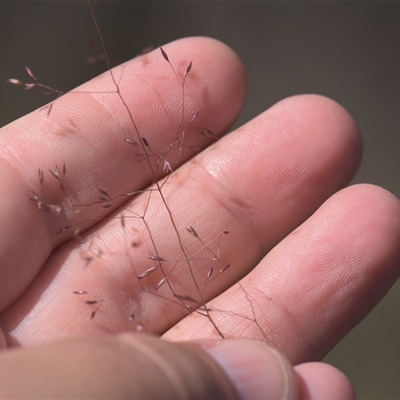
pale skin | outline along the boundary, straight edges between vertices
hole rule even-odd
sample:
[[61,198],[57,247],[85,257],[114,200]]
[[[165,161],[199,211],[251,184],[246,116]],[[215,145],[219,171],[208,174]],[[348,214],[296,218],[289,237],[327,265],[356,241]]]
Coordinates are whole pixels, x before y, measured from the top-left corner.
[[[331,100],[314,94],[285,99],[216,143],[211,137],[191,139],[204,150],[192,160],[193,152],[184,150],[164,191],[180,229],[193,226],[212,242],[226,228],[230,238],[220,243],[219,256],[229,262],[234,273],[213,282],[212,291],[204,293],[210,309],[231,311],[215,313],[213,319],[226,338],[262,339],[285,357],[286,393],[295,398],[354,398],[350,382],[338,370],[318,362],[376,305],[398,278],[400,253],[400,205],[397,198],[382,188],[366,184],[345,187],[353,176],[361,160],[361,140],[356,123],[343,108]],[[127,241],[120,238],[121,224],[114,214],[106,223],[85,225],[83,235],[100,241],[105,254],[97,265],[107,268],[83,267],[81,245],[71,238],[72,230],[56,235],[67,223],[75,224],[80,217],[71,213],[65,217],[43,212],[29,198],[40,191],[37,169],[54,170],[54,164],[67,166],[68,193],[78,202],[88,204],[98,199],[98,186],[113,196],[145,188],[150,183],[124,139],[132,132],[132,126],[115,95],[103,93],[113,89],[107,74],[79,88],[80,93],[66,95],[56,101],[49,116],[45,110],[34,112],[0,130],[1,218],[0,321],[4,336],[2,347],[21,346],[21,351],[0,353],[0,395],[14,396],[95,397],[102,392],[107,397],[160,397],[164,392],[177,398],[177,393],[156,382],[160,373],[153,360],[139,361],[137,346],[155,351],[173,346],[173,354],[187,354],[195,376],[201,376],[211,361],[192,341],[201,340],[202,349],[221,339],[210,321],[200,314],[191,314],[154,296],[143,297],[140,292],[152,281],[134,279],[145,268],[123,255]],[[163,47],[179,72],[184,70],[191,59],[194,63],[186,84],[186,108],[200,112],[196,123],[222,136],[240,113],[245,99],[246,79],[243,65],[233,51],[219,42],[204,38],[191,38],[174,42]],[[181,89],[158,50],[132,60],[116,71],[123,96],[150,145],[170,140],[180,122]],[[169,243],[171,224],[167,218],[152,219],[152,208],[148,213],[160,250],[171,255],[180,250]],[[137,301],[141,327],[175,343],[136,334],[118,336],[121,332],[134,331],[125,300]],[[92,320],[89,307],[73,291],[84,290],[106,299]],[[46,177],[46,195],[57,205],[64,200],[57,181]],[[212,375],[222,388],[217,397],[234,398],[224,373],[217,369]],[[139,376],[147,361],[152,379],[148,389]],[[244,294],[252,301],[258,323],[238,317],[249,314],[249,303]],[[187,274],[187,295],[199,297]],[[246,383],[233,383],[243,399],[256,393],[240,392]],[[142,247],[134,257],[148,259],[148,247]],[[92,218],[106,217],[109,209],[98,209]],[[129,206],[141,208],[145,193]],[[172,365],[181,357],[167,357],[165,363]],[[264,354],[280,358],[268,346]],[[106,358],[110,370],[99,367]],[[232,278],[245,276],[239,285]],[[196,371],[198,358],[203,361]]]

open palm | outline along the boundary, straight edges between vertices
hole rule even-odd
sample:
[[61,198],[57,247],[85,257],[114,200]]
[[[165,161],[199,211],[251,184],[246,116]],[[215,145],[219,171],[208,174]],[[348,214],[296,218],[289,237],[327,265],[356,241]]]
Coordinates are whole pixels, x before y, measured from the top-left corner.
[[[161,189],[193,263],[193,272],[203,286],[212,261],[230,264],[229,270],[199,290],[181,259],[183,255],[168,213],[159,196],[146,190],[153,181],[147,163],[125,139],[135,135],[131,122],[107,73],[56,101],[50,113],[37,111],[1,129],[1,219],[0,322],[8,344],[30,345],[62,338],[141,330],[153,332],[173,340],[218,337],[216,328],[202,313],[188,313],[178,300],[193,299],[209,302],[206,309],[223,336],[262,338],[285,354],[293,364],[321,358],[378,303],[398,277],[400,210],[398,200],[383,189],[369,185],[356,185],[343,189],[355,172],[361,158],[361,141],[356,124],[344,109],[329,99],[312,94],[287,98],[217,142],[212,134],[201,135],[195,128],[185,136],[185,146],[171,151],[167,160],[174,170]],[[204,127],[221,137],[240,113],[245,98],[246,80],[243,66],[235,54],[219,42],[204,38],[188,38],[164,46],[177,71],[184,71],[190,60],[194,62],[185,87],[185,110],[199,113],[194,125]],[[122,95],[132,113],[142,137],[155,157],[173,141],[182,116],[182,88],[157,50],[118,67],[115,72]],[[43,187],[48,204],[59,204],[69,211],[59,214],[38,210],[32,192],[42,195],[37,169],[45,171]],[[165,261],[176,296],[165,282],[155,291],[163,276],[159,270],[138,281],[137,277],[161,259]],[[58,180],[46,172],[66,164],[65,193]],[[98,196],[113,198],[113,208],[104,207]],[[192,226],[202,243],[186,230]],[[82,227],[78,238],[72,238],[77,226]],[[76,206],[67,203],[66,192]],[[265,78],[266,91],[271,77]],[[156,241],[157,256],[151,241]]]

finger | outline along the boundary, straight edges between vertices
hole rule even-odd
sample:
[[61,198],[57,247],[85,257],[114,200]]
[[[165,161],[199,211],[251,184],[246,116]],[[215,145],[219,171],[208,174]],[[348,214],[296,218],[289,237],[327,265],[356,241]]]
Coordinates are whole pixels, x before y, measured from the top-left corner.
[[306,400],[332,399],[341,400],[341,399],[346,400],[356,399],[355,391],[347,377],[340,371],[333,367],[327,364],[314,362],[316,363],[308,363],[295,366],[295,371],[298,377],[300,389],[300,398]]
[[[0,137],[1,152],[0,167],[2,179],[0,186],[2,196],[0,257],[2,261],[0,282],[7,282],[0,292],[0,309],[4,309],[30,282],[56,245],[72,237],[78,230],[82,232],[130,197],[150,184],[156,176],[162,175],[165,161],[174,168],[216,139],[212,135],[221,135],[236,119],[244,101],[246,80],[242,64],[234,53],[220,42],[205,38],[190,38],[171,43],[164,48],[179,77],[176,77],[159,50],[134,59],[114,69],[113,74],[126,107],[117,93],[109,72],[58,99],[53,105],[49,114],[47,110],[38,110],[3,128]],[[191,59],[194,65],[185,80],[184,91],[180,82]],[[204,126],[212,133],[199,133]],[[191,115],[198,112],[198,117],[191,122]],[[108,202],[98,201],[105,197]],[[20,249],[22,243],[25,251]]]
[[[202,307],[206,301],[220,293],[251,269],[280,240],[309,216],[327,197],[346,184],[356,169],[360,152],[360,143],[357,129],[353,121],[342,108],[330,100],[317,96],[298,96],[281,102],[253,121],[225,138],[173,174],[163,188],[163,197],[145,194],[137,198],[123,210],[124,215],[145,215],[147,219],[131,218],[122,227],[120,219],[113,219],[100,230],[90,233],[84,243],[69,243],[55,252],[27,293],[1,316],[1,324],[13,339],[25,344],[70,335],[144,329],[150,332],[163,333],[197,306]],[[187,230],[191,226],[198,233],[198,237]],[[158,266],[155,272],[146,277],[146,272]],[[73,296],[72,291],[81,291],[82,296]],[[155,256],[163,258],[161,267]],[[220,273],[227,265],[232,265],[226,272]],[[91,313],[96,313],[96,318],[90,320]]]
[[226,399],[283,398],[288,395],[292,399],[297,393],[297,383],[292,369],[287,361],[275,351],[260,342],[243,341],[202,343],[200,346],[193,343],[172,344],[146,335],[125,335],[117,338],[80,339],[54,343],[43,346],[8,351],[1,354],[0,371],[0,394],[2,398],[84,398],[171,399]]
[[[359,323],[384,296],[399,276],[400,240],[400,205],[398,199],[383,189],[369,185],[356,185],[343,190],[328,199],[318,211],[296,230],[278,244],[242,282],[206,306],[210,309],[221,310],[213,316],[217,325],[226,327],[225,333],[228,338],[245,335],[249,337],[261,337],[286,355],[293,364],[322,358],[354,327]],[[198,315],[192,314],[165,335],[170,339],[180,340],[215,336],[214,330]],[[229,309],[229,313],[221,311]]]

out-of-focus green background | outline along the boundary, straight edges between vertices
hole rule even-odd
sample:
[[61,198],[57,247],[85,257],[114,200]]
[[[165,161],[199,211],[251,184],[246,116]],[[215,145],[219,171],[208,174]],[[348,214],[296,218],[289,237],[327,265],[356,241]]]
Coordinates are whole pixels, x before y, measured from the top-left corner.
[[[134,56],[148,45],[157,46],[184,36],[203,35],[220,39],[232,47],[240,56],[246,65],[249,77],[249,99],[239,123],[248,120],[284,97],[301,93],[319,93],[337,100],[351,112],[358,122],[364,137],[365,149],[363,162],[354,182],[370,182],[386,188],[400,196],[400,134],[400,2],[327,1],[299,2],[294,1],[256,2],[247,1],[239,2],[152,2],[101,2],[96,4],[96,13],[112,59],[122,62]],[[97,42],[97,38],[85,4],[81,2],[53,2],[0,2],[0,127],[49,101],[38,91],[23,92],[3,82],[10,77],[26,79],[24,66],[28,65],[42,81],[65,90],[71,89],[99,72],[99,67],[85,65],[83,61],[90,52],[86,40]],[[344,371],[351,379],[360,398],[400,398],[400,285],[395,285],[388,295],[369,316],[348,335],[326,359]]]

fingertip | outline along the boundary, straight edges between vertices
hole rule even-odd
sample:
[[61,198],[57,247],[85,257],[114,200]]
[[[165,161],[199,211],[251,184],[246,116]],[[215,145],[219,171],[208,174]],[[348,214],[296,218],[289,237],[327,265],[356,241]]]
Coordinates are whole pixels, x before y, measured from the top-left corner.
[[324,399],[347,400],[356,399],[355,390],[347,377],[340,371],[334,367],[324,363],[312,362],[298,365],[294,369],[298,379],[301,396],[299,397],[303,400],[317,400]]
[[[362,220],[363,229],[362,234],[358,233],[358,242],[364,242],[364,259],[359,263],[360,271],[362,267],[363,281],[368,275],[371,280],[371,289],[375,288],[374,292],[382,290],[380,296],[384,295],[383,287],[390,288],[400,274],[398,262],[400,255],[400,201],[396,196],[384,188],[370,184],[357,184],[348,187],[336,195],[340,201],[334,203],[331,211],[332,215],[337,211],[346,212],[348,224],[356,229]],[[377,285],[380,281],[384,287]]]
[[[361,160],[362,150],[362,142],[360,132],[356,122],[347,110],[335,101],[324,96],[312,94],[305,94],[292,96],[281,100],[265,112],[244,126],[254,137],[253,142],[258,139],[267,150],[273,154],[275,174],[279,182],[292,185],[292,179],[295,183],[307,175],[307,180],[305,188],[313,186],[318,179],[321,198],[313,197],[317,202],[311,207],[315,212],[315,207],[331,195],[348,184],[356,172]],[[272,160],[272,155],[266,154],[267,159]]]
[[326,96],[315,94],[302,94],[292,96],[285,99],[278,103],[290,110],[299,120],[299,122],[305,122],[308,130],[319,136],[323,135],[329,141],[331,145],[340,146],[348,152],[351,158],[347,162],[353,165],[354,173],[361,160],[362,152],[362,137],[356,121],[349,111],[336,101]]
[[289,362],[279,353],[271,347],[260,341],[243,339],[236,339],[213,342],[206,342],[207,344],[202,346],[207,352],[222,368],[227,375],[234,386],[241,400],[266,399],[286,399],[297,398],[298,389],[297,382],[293,369]]
[[[359,183],[346,188],[346,191],[353,191],[352,196],[357,203],[365,205],[367,207],[377,208],[377,211],[386,213],[389,219],[393,222],[393,218],[397,216],[397,220],[400,216],[400,201],[395,195],[385,188],[369,183]],[[398,227],[398,223],[393,226]]]
[[193,83],[187,86],[187,91],[201,92],[200,98],[204,106],[214,110],[218,110],[218,112],[212,112],[205,117],[209,120],[223,119],[225,123],[229,114],[229,125],[225,125],[220,131],[226,131],[239,115],[243,108],[247,94],[247,74],[243,62],[235,51],[230,47],[221,41],[210,37],[202,36],[193,36],[179,39],[162,46],[167,50],[171,60],[184,58],[193,61],[193,66],[190,72],[190,77]]
[[[366,249],[371,249],[372,253],[370,256],[378,260],[372,269],[381,275],[383,269],[383,265],[395,267],[397,269],[397,261],[400,256],[400,249],[398,245],[400,238],[400,202],[398,198],[386,189],[375,185],[363,183],[352,185],[335,194],[328,202],[330,207],[329,214],[333,218],[340,213],[347,222],[347,229],[354,229],[354,236],[358,236],[358,241],[364,243],[365,250],[359,253],[365,254]],[[365,259],[361,264],[364,270],[363,275],[365,275],[366,265]],[[360,221],[362,221],[363,228],[361,236],[359,229]]]
[[[350,130],[358,136],[360,132],[357,123],[354,118],[347,109],[334,99],[320,94],[298,94],[285,98],[276,104],[284,104],[286,108],[290,108],[295,112],[300,112],[307,117],[309,113],[318,123],[317,125],[333,122],[341,127]],[[362,139],[359,135],[358,139]]]

